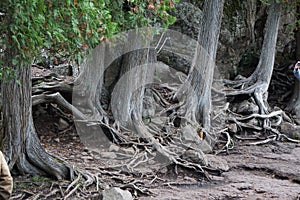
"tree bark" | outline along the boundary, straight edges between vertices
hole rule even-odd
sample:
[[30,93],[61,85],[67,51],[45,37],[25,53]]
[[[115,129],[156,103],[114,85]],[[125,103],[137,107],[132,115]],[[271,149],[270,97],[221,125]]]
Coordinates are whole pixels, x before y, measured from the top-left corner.
[[156,56],[156,52],[154,49],[146,48],[142,48],[145,42],[150,42],[144,40],[141,36],[134,33],[135,32],[129,32],[129,39],[128,43],[132,46],[133,51],[127,53],[122,56],[122,62],[120,78],[112,94],[112,109],[114,116],[115,120],[122,126],[130,129],[134,128],[132,120],[132,116],[136,115],[138,119],[142,120],[143,101],[144,95],[144,91],[147,84],[152,82],[153,77],[154,73],[154,64],[157,60]]
[[255,99],[260,109],[260,113],[264,114],[268,113],[267,98],[267,93],[272,75],[273,71],[274,64],[276,52],[276,45],[279,25],[281,12],[281,3],[277,3],[273,0],[270,6],[266,24],[264,39],[260,57],[259,62],[255,70],[251,76],[246,79],[229,83],[233,85],[239,86],[243,85],[245,87],[241,89],[235,89],[227,91],[227,95],[230,96],[246,94],[254,94]]
[[198,37],[198,43],[195,56],[188,76],[186,81],[183,85],[179,90],[175,96],[177,98],[185,98],[184,102],[185,102],[182,113],[185,118],[192,120],[192,122],[202,122],[202,127],[208,131],[210,131],[211,121],[210,123],[211,101],[211,92],[217,48],[224,3],[224,0],[218,0],[214,1],[206,0],[204,6],[203,10],[204,10],[202,21]]
[[255,42],[255,30],[254,25],[255,27],[256,13],[256,0],[247,0],[247,24],[250,37],[250,43],[252,46]]
[[7,158],[10,169],[14,168],[22,174],[26,173],[30,174],[49,175],[58,179],[64,179],[69,177],[69,171],[67,167],[48,154],[41,145],[36,133],[33,123],[31,107],[32,106],[31,93],[31,66],[19,66],[15,68],[16,72],[16,77],[9,77],[3,80],[2,85],[3,116],[3,121],[1,134],[2,148]]

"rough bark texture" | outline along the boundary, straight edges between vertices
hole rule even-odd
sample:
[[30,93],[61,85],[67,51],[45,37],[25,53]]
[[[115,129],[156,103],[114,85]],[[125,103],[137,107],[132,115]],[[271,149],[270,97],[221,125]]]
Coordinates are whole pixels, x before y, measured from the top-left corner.
[[256,0],[247,0],[247,24],[250,37],[250,43],[253,44],[254,44],[255,40],[255,29],[254,25],[255,27],[256,13]]
[[135,50],[131,52],[124,54],[122,58],[122,62],[120,79],[114,89],[112,96],[112,107],[114,116],[116,120],[120,125],[128,128],[133,125],[132,122],[132,114],[137,115],[140,120],[142,120],[142,111],[143,101],[145,86],[151,82],[153,78],[154,70],[154,65],[152,64],[156,62],[156,54],[155,50],[147,48],[145,49],[140,49],[145,41],[139,36],[134,33],[129,33],[129,43],[133,46]]
[[190,71],[187,79],[183,86],[176,95],[177,98],[182,98],[183,95],[186,95],[184,110],[184,117],[193,121],[194,122],[201,122],[203,127],[208,131],[210,130],[211,94],[211,89],[212,85],[215,61],[222,15],[223,11],[224,1],[222,0],[218,0],[216,1],[205,1],[204,10],[202,21],[198,37],[198,44],[192,67]]
[[105,49],[105,45],[98,45],[87,58],[85,62],[81,66],[81,72],[74,85],[73,97],[72,101],[75,107],[76,107],[84,114],[88,117],[95,119],[101,120],[102,114],[102,109],[99,103],[101,92],[102,87],[103,83],[104,68],[105,52],[104,54]]
[[32,103],[31,96],[31,68],[27,66],[16,67],[16,77],[7,79],[2,82],[3,119],[1,136],[3,151],[7,157],[10,169],[15,168],[21,173],[50,175],[58,179],[68,178],[69,174],[69,171],[66,166],[57,161],[57,160],[47,153],[41,145],[38,138],[33,124],[31,108]]

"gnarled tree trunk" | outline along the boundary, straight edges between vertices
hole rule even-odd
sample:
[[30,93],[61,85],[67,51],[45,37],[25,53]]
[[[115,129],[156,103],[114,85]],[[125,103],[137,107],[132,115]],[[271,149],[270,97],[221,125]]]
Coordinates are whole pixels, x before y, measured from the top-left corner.
[[267,93],[272,75],[275,58],[276,50],[276,44],[279,24],[281,12],[281,4],[273,1],[270,6],[266,24],[263,44],[260,57],[259,62],[256,69],[252,75],[246,79],[240,81],[236,81],[229,83],[236,87],[243,86],[243,89],[235,89],[227,91],[227,95],[231,96],[233,95],[250,94],[254,94],[255,99],[260,109],[261,114],[265,114],[268,113],[267,100]]
[[[69,177],[69,171],[66,166],[47,153],[41,145],[36,133],[33,123],[31,107],[32,103],[31,96],[31,66],[20,66],[15,67],[16,73],[16,77],[8,77],[2,81],[3,121],[1,135],[2,149],[8,161],[10,169],[14,168],[23,174],[25,173],[32,174],[49,175],[59,179],[64,179]],[[11,57],[6,57],[7,63],[9,63],[13,66],[9,61]]]
[[218,0],[214,1],[206,0],[204,6],[203,10],[204,10],[202,21],[198,37],[198,43],[195,56],[188,77],[186,81],[174,97],[180,98],[184,98],[185,103],[182,110],[184,118],[191,120],[193,122],[198,123],[198,122],[202,123],[202,127],[208,131],[210,131],[211,125],[210,117],[211,113],[211,93],[214,70],[215,61],[217,49],[219,34],[220,30],[221,20],[223,12],[224,0]]
[[156,52],[154,49],[146,48],[142,48],[145,42],[150,42],[145,40],[141,36],[134,33],[135,32],[130,32],[128,36],[129,36],[129,40],[128,44],[132,45],[133,51],[127,53],[122,56],[122,61],[120,78],[113,92],[112,97],[112,108],[115,120],[122,126],[128,128],[130,127],[133,128],[133,124],[132,117],[134,115],[138,116],[139,120],[142,120],[143,101],[145,88],[147,84],[151,83],[154,75],[154,63],[157,61]]

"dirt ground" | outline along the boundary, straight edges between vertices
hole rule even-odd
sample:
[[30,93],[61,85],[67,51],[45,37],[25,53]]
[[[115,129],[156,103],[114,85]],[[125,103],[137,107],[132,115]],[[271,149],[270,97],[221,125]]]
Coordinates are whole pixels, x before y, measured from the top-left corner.
[[[221,174],[220,176],[211,176],[211,181],[203,181],[203,177],[198,177],[186,171],[182,172],[175,176],[166,174],[159,177],[159,181],[152,184],[148,188],[153,194],[149,196],[138,197],[137,199],[145,200],[150,199],[169,200],[216,199],[280,199],[295,200],[300,199],[300,144],[284,143],[276,142],[260,146],[250,146],[243,142],[236,142],[236,147],[227,154],[220,154],[219,156],[226,160],[230,166],[230,170]],[[71,121],[59,114],[55,108],[50,106],[34,112],[35,125],[42,143],[49,153],[55,154],[63,158],[72,164],[83,168],[88,166],[89,168],[106,165],[97,155],[92,153],[82,145]],[[14,176],[14,189],[12,199],[61,199],[58,197],[47,197],[52,191],[54,187],[62,183],[53,181],[47,178],[40,177],[20,176]],[[63,119],[66,123],[62,123],[60,119]],[[101,199],[99,196],[93,199]]]
[[[212,182],[201,186],[197,185],[184,185],[178,186],[174,185],[157,189],[156,187],[153,191],[158,195],[151,199],[173,200],[190,199],[265,199],[296,199],[294,200],[300,199],[300,145],[298,145],[287,143],[274,143],[262,146],[245,146],[243,145],[236,147],[236,149],[228,155],[223,155],[222,157],[227,160],[230,166],[230,171],[222,173],[221,177],[214,177]],[[146,197],[141,199],[145,200],[152,198]]]

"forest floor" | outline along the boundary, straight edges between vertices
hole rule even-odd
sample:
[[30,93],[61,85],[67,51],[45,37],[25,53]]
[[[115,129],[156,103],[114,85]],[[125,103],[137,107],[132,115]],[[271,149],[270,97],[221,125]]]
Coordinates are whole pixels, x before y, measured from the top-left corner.
[[[236,142],[235,148],[226,154],[219,155],[229,163],[230,170],[217,176],[212,176],[212,181],[204,181],[200,178],[187,171],[180,171],[178,175],[166,173],[160,177],[160,182],[155,183],[148,189],[154,194],[150,196],[137,197],[142,200],[152,199],[167,200],[214,199],[285,199],[290,200],[295,199],[300,199],[300,144],[275,142],[259,146],[251,146],[247,145],[243,142]],[[62,119],[55,112],[53,108],[44,108],[44,112],[39,107],[38,112],[34,112],[35,125],[42,143],[48,152],[60,156],[70,163],[81,168],[106,165],[102,160],[83,146],[76,132],[72,123],[62,123]],[[51,191],[54,186],[61,183],[42,177],[14,176],[14,189],[12,199],[54,199],[53,197],[45,198]],[[67,122],[69,120],[63,119]]]

